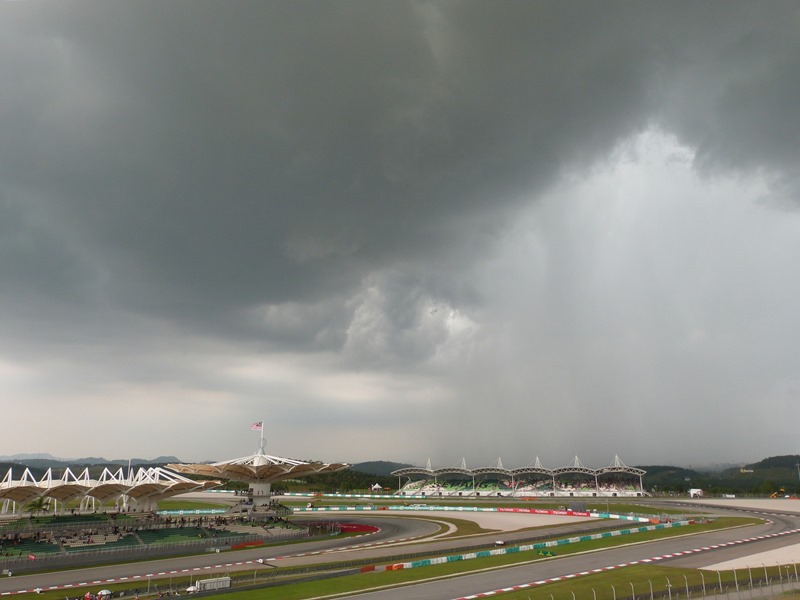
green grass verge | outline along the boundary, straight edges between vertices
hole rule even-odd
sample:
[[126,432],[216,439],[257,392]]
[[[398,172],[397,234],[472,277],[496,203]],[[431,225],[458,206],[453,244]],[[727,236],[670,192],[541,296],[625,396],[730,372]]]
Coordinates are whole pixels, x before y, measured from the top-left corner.
[[[297,600],[319,596],[359,591],[382,586],[394,586],[429,578],[456,576],[483,569],[499,568],[542,560],[534,551],[455,562],[408,570],[369,573],[319,581],[298,583],[274,588],[265,588],[255,591],[234,592],[226,595],[226,600],[254,600],[258,598],[266,600],[280,599]],[[690,533],[695,533],[760,522],[756,519],[742,518],[722,518],[710,523],[681,528],[654,531],[638,534],[577,543],[552,549],[560,556],[613,547],[630,543],[657,539]]]

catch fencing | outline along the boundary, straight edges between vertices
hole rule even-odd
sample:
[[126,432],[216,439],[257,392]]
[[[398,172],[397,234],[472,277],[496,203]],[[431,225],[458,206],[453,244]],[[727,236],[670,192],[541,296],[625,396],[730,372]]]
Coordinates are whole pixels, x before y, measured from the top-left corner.
[[96,547],[61,553],[35,555],[35,559],[24,555],[14,557],[0,556],[0,571],[10,572],[13,574],[90,565],[104,564],[134,560],[150,560],[183,554],[210,552],[228,550],[233,545],[241,544],[268,543],[280,540],[307,538],[307,531],[288,531],[284,532],[271,532],[268,537],[260,534],[227,536],[221,535],[203,540],[110,548]]

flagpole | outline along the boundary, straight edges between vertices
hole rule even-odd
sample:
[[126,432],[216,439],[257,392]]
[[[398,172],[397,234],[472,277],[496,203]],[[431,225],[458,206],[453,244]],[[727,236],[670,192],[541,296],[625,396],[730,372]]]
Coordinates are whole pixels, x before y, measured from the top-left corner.
[[261,423],[260,438],[260,454],[265,454],[264,445],[264,422],[266,422],[262,419]]

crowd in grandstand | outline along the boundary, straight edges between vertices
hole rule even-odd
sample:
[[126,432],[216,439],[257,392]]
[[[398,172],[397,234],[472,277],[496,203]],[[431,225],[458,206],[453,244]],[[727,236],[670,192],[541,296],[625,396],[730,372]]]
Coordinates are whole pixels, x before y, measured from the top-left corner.
[[5,521],[0,526],[0,557],[28,556],[32,560],[43,554],[63,554],[95,548],[102,548],[196,541],[235,536],[242,532],[253,533],[256,524],[267,528],[286,526],[285,520],[275,514],[267,516],[254,523],[251,515],[171,516],[152,514],[135,516],[116,513],[93,513],[81,515],[67,515],[31,516]]

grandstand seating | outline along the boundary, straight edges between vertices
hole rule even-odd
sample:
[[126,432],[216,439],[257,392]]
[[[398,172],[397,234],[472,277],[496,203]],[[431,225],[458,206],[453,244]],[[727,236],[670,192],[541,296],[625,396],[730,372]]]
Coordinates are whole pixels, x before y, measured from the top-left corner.
[[46,515],[31,517],[30,522],[33,526],[41,527],[51,525],[61,526],[59,525],[79,523],[92,524],[104,523],[110,520],[121,520],[130,518],[127,515],[112,513],[113,517],[105,513],[95,513],[97,514],[59,515]]
[[3,542],[0,548],[0,556],[12,557],[17,556],[26,556],[30,555],[36,557],[48,554],[56,554],[61,552],[61,548],[58,544],[46,541],[31,539],[25,539],[15,542]]
[[526,497],[535,496],[558,497],[562,496],[571,497],[618,496],[635,497],[647,494],[636,485],[626,482],[598,482],[597,489],[592,481],[571,480],[557,481],[554,489],[552,479],[535,481],[525,480],[514,481],[513,487],[510,479],[488,479],[475,483],[475,490],[471,480],[460,480],[450,481],[446,480],[418,479],[407,483],[398,490],[398,494],[408,496],[412,495],[434,497],[462,497],[477,496]]
[[229,525],[222,529],[216,529],[218,528],[204,530],[207,534],[207,536],[212,538],[221,537],[242,537],[251,536],[255,533],[259,533],[260,529],[251,525]]
[[71,543],[64,544],[64,549],[66,553],[70,554],[96,550],[129,547],[142,545],[136,535],[132,534],[112,536],[102,536],[99,541],[85,542],[82,539]]
[[190,542],[209,537],[209,533],[201,528],[190,527],[188,528],[175,528],[155,529],[141,530],[136,532],[142,543],[149,545],[168,544],[184,542]]

